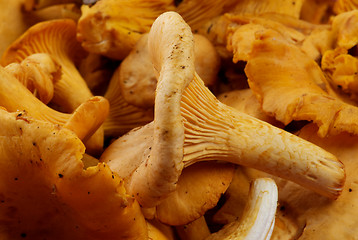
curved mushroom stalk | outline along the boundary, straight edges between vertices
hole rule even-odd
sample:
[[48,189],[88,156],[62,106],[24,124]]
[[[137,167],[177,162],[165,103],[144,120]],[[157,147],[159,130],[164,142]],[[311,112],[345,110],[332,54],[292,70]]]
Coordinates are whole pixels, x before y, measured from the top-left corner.
[[5,69],[12,74],[24,85],[39,99],[46,104],[50,102],[53,96],[54,92],[54,83],[58,80],[61,75],[61,69],[60,65],[53,60],[48,54],[42,53],[36,53],[38,54],[33,54],[27,57],[20,63],[12,63],[6,66],[5,65]]
[[[183,23],[180,16],[174,13],[167,13],[161,15],[153,25],[149,38],[149,44],[153,59],[154,66],[160,76],[158,82],[154,124],[154,139],[151,157],[148,161],[148,169],[143,163],[144,171],[148,170],[160,160],[157,156],[162,157],[168,148],[163,149],[160,155],[154,151],[164,147],[161,141],[165,141],[170,145],[176,143],[178,147],[183,147],[183,162],[185,167],[198,161],[211,160],[222,160],[258,169],[295,182],[328,197],[337,198],[342,190],[345,178],[343,164],[333,155],[313,144],[283,130],[245,114],[237,111],[219,102],[213,94],[205,87],[203,82],[193,69],[193,54],[188,48],[194,47],[188,43],[193,39],[191,34],[185,35],[181,32],[172,33],[173,26],[183,24],[182,28],[190,28]],[[177,139],[171,142],[169,137],[173,130],[167,128],[175,126]],[[184,140],[184,144],[177,142],[179,138]],[[180,49],[184,44],[187,49]],[[177,37],[177,41],[169,40]],[[171,167],[179,165],[172,163]],[[158,163],[158,167],[164,167]]]
[[[159,75],[156,94],[154,121],[141,128],[134,130],[122,138],[118,139],[116,145],[124,144],[117,153],[124,152],[120,157],[102,157],[112,166],[117,169],[119,165],[126,166],[125,176],[118,174],[127,180],[127,187],[130,193],[135,195],[139,202],[145,207],[153,207],[175,190],[179,177],[184,166],[188,166],[198,161],[215,160],[221,160],[254,168],[288,179],[330,198],[337,198],[341,192],[345,178],[345,173],[343,165],[336,157],[313,144],[283,130],[220,103],[210,91],[205,87],[203,82],[195,72],[193,60],[193,38],[189,27],[177,13],[167,12],[158,17],[154,23],[149,35],[149,44],[155,69]],[[141,145],[135,144],[139,136],[143,141]],[[128,154],[128,148],[134,149]]]
[[4,68],[0,66],[0,75],[1,79],[0,84],[0,104],[9,111],[15,112],[19,110],[26,112],[29,115],[36,119],[46,121],[66,127],[76,132],[81,140],[86,140],[97,130],[104,121],[109,111],[109,103],[104,97],[96,96],[89,99],[83,103],[71,114],[63,113],[50,108],[38,99],[21,83],[11,74],[7,72]]
[[250,188],[248,201],[240,220],[236,221],[224,226],[224,228],[206,238],[206,240],[227,239],[262,240],[270,240],[272,232],[274,228],[276,208],[277,210],[278,192],[277,187],[274,181],[269,178],[259,178],[254,181]]
[[0,199],[1,203],[0,214],[1,230],[0,239],[95,239],[147,239],[147,225],[137,201],[131,196],[127,194],[121,179],[111,171],[107,165],[102,163],[83,170],[84,165],[81,160],[85,150],[83,143],[69,130],[47,122],[35,120],[29,117],[19,118],[16,113],[9,113],[4,110],[0,110],[0,120],[2,124],[0,131],[0,144],[1,148],[0,167]]

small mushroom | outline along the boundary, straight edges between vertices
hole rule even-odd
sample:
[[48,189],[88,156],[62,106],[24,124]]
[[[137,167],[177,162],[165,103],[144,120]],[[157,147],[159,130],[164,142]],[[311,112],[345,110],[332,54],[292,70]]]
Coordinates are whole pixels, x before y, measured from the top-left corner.
[[44,103],[48,104],[52,98],[54,93],[54,82],[58,81],[61,75],[61,69],[60,65],[55,62],[48,54],[42,53],[36,53],[38,54],[33,54],[27,57],[20,63],[12,63],[6,66],[5,65],[5,70],[10,72],[38,98]]
[[[1,59],[1,64],[4,66],[14,62],[20,62],[28,56],[35,53],[48,53],[57,63],[61,65],[61,77],[54,85],[54,95],[51,104],[61,111],[69,113],[73,112],[78,106],[92,97],[93,95],[85,81],[80,74],[76,66],[79,60],[87,54],[76,39],[76,21],[69,19],[56,19],[37,23],[27,30],[27,31],[8,47]],[[86,142],[87,151],[97,155],[103,151],[103,147],[104,137],[103,128],[101,128]]]
[[[91,136],[99,127],[104,122],[109,110],[109,106],[108,102],[104,97],[96,96],[89,99],[83,103],[71,114],[63,113],[55,110],[49,107],[38,99],[19,81],[13,75],[9,73],[2,67],[0,67],[0,74],[1,78],[0,85],[0,105],[4,107],[9,111],[14,112],[18,110],[24,111],[29,115],[36,119],[50,122],[61,126],[65,126],[76,132],[81,139],[85,140]],[[22,113],[18,116],[21,117]]]
[[37,53],[48,53],[61,67],[62,72],[61,77],[54,85],[55,88],[54,95],[52,102],[61,107],[64,111],[71,112],[82,103],[93,96],[86,83],[76,68],[77,59],[86,55],[85,51],[81,48],[80,44],[76,40],[76,24],[73,20],[67,19],[57,19],[38,23],[29,28],[26,32],[8,47],[1,59],[1,64],[5,66],[11,63],[16,62],[20,63],[22,61],[28,56]]
[[[157,205],[171,193],[175,190],[182,169],[199,161],[221,160],[258,169],[295,182],[325,196],[335,199],[340,195],[344,183],[345,175],[342,163],[333,155],[319,147],[283,130],[243,113],[237,111],[219,102],[213,94],[205,87],[203,82],[195,72],[194,61],[194,46],[193,37],[189,27],[177,13],[167,12],[158,17],[154,23],[149,34],[149,49],[151,53],[153,63],[158,75],[158,80],[155,103],[154,121],[141,128],[135,129],[116,141],[124,143],[117,152],[117,157],[109,157],[105,160],[113,170],[127,180],[127,190],[136,197],[141,205],[145,207],[152,207]],[[143,140],[138,146],[138,138]],[[125,169],[117,168],[125,165]]]
[[84,169],[81,159],[85,151],[85,147],[72,131],[47,122],[35,120],[27,116],[19,117],[17,113],[10,113],[4,110],[0,110],[0,120],[2,124],[0,131],[1,156],[0,161],[0,218],[2,229],[0,235],[1,239],[100,239],[147,239],[147,224],[135,199],[126,193],[123,181],[109,169],[106,164],[100,163],[95,166]]

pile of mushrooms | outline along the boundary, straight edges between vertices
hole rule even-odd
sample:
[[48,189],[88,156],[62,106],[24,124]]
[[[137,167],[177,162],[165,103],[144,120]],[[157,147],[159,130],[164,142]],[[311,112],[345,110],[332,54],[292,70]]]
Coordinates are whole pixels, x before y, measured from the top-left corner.
[[0,32],[5,36],[0,45],[0,143],[0,239],[120,239],[191,240],[237,239],[254,240],[319,239],[324,235],[326,239],[354,239],[358,221],[355,200],[357,178],[355,174],[358,139],[357,73],[358,69],[358,5],[353,1],[292,1],[258,0],[226,1],[169,0],[141,1],[15,0],[2,15],[14,21],[15,31],[2,26]]

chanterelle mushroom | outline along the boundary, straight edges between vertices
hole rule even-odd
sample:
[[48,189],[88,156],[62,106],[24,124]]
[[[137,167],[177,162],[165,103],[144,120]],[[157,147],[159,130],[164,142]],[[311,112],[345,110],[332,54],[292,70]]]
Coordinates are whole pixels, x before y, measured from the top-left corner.
[[38,98],[44,103],[47,104],[51,101],[54,93],[54,83],[58,80],[61,75],[61,69],[60,65],[51,58],[48,54],[42,53],[36,53],[38,54],[33,54],[27,57],[20,63],[12,63],[6,66],[5,65],[5,70],[12,74],[34,94]]
[[2,126],[0,130],[0,146],[1,150],[0,163],[0,239],[7,239],[125,239],[147,239],[147,226],[138,204],[133,197],[127,194],[121,179],[111,171],[106,164],[100,163],[96,166],[83,169],[82,159],[85,149],[83,143],[70,131],[53,124],[36,120],[25,116],[19,117],[17,113],[10,113],[0,108],[0,119]]
[[79,73],[76,67],[76,61],[87,53],[81,48],[80,44],[76,40],[76,24],[73,20],[67,19],[58,19],[38,23],[30,28],[21,36],[7,48],[1,59],[1,64],[4,66],[14,62],[20,62],[26,58],[26,57],[35,53],[48,53],[57,63],[61,65],[61,70],[62,74],[60,79],[54,84],[55,90],[52,102],[61,107],[64,111],[71,112],[86,100],[93,96],[86,83]]
[[14,112],[18,110],[25,111],[31,116],[36,119],[50,122],[61,126],[65,126],[75,131],[78,136],[81,140],[86,140],[94,133],[103,122],[108,114],[109,108],[108,102],[104,97],[96,96],[89,99],[80,105],[72,114],[62,113],[51,108],[38,99],[19,81],[11,74],[2,67],[0,65],[0,106],[4,107],[9,111]]
[[[148,207],[157,205],[162,199],[175,190],[178,179],[184,166],[188,166],[198,161],[215,160],[222,160],[259,169],[290,180],[295,182],[328,197],[337,198],[342,190],[345,178],[343,164],[333,155],[315,145],[262,121],[237,111],[219,102],[215,97],[206,87],[194,69],[193,37],[190,28],[177,13],[167,12],[158,17],[151,28],[148,42],[154,66],[159,76],[156,93],[154,121],[141,128],[136,130],[117,140],[121,148],[119,158],[110,154],[114,147],[108,153],[105,159],[114,171],[121,171],[120,176],[128,179],[127,188],[132,195],[133,193],[142,205]],[[138,137],[143,140],[138,146]],[[124,165],[126,169],[119,169]]]

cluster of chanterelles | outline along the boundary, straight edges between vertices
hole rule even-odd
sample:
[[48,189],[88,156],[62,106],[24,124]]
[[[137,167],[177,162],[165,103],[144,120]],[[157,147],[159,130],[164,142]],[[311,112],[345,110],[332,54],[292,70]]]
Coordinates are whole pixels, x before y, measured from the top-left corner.
[[[103,0],[92,6],[82,6],[82,15],[71,15],[74,20],[67,19],[44,21],[31,27],[6,49],[1,60],[0,102],[2,107],[0,116],[5,127],[1,129],[3,155],[0,161],[1,180],[0,195],[2,231],[0,236],[6,239],[39,238],[64,239],[175,239],[173,228],[181,239],[258,239],[304,237],[315,236],[316,229],[326,226],[328,240],[336,228],[329,228],[320,218],[330,218],[355,197],[354,178],[351,174],[356,165],[350,156],[355,154],[357,138],[340,132],[357,133],[355,122],[357,110],[351,101],[344,102],[330,86],[341,88],[355,99],[354,68],[349,69],[350,75],[345,75],[345,59],[357,60],[352,54],[356,42],[349,31],[342,30],[358,16],[356,11],[338,15],[332,22],[332,26],[311,24],[277,14],[259,14],[251,1],[226,1],[198,3],[194,1],[158,1],[152,5],[137,1],[128,2]],[[229,56],[236,62],[246,62],[245,71],[250,89],[221,94],[218,100],[208,87],[214,87],[220,64]],[[94,83],[90,80],[110,74],[88,68],[95,67],[101,57],[98,53],[122,61],[108,81],[108,88],[99,89],[103,96],[93,96],[94,88],[107,82]],[[114,19],[115,5],[121,3],[124,10],[137,4],[138,10],[152,7],[156,11],[132,12],[134,21],[129,25],[122,20],[129,17],[118,14]],[[296,136],[278,127],[296,120],[308,120],[318,125],[318,129],[309,124]],[[220,207],[215,216],[224,227],[212,234],[206,222],[209,210]],[[50,1],[26,1],[26,9],[37,10],[54,3]],[[294,17],[304,5],[304,1],[283,3]],[[107,137],[118,137],[103,152],[103,140]],[[277,8],[277,2],[268,1],[260,6],[271,10]],[[356,221],[352,221],[342,232],[348,236]],[[354,212],[343,211],[341,215],[351,221]],[[197,16],[196,10],[209,8],[211,12]],[[223,193],[227,196],[225,203],[219,207],[218,202]],[[64,0],[63,4],[71,2],[79,7],[81,2]],[[239,103],[230,103],[229,99],[242,99]],[[317,62],[322,57],[323,73]],[[231,14],[219,15],[231,8]],[[336,12],[343,5],[337,1]],[[239,14],[245,4],[246,14]],[[342,217],[337,217],[333,221],[338,224]],[[318,44],[320,38],[327,40]],[[239,111],[227,105],[234,105]]]

